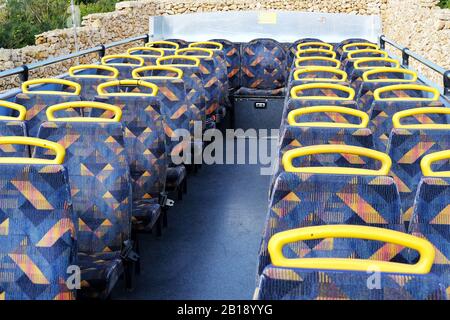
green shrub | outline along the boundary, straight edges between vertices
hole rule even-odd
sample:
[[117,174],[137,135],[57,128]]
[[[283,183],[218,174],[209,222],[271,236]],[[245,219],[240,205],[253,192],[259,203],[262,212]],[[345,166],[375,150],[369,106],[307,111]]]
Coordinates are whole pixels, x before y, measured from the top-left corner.
[[450,0],[440,0],[438,5],[442,8],[450,8]]

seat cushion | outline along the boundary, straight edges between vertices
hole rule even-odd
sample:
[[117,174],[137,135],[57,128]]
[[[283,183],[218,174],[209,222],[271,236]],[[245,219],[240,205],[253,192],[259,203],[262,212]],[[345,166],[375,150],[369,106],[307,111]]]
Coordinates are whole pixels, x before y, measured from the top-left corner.
[[88,254],[82,253],[78,253],[78,262],[81,269],[81,289],[79,293],[79,297],[84,298],[95,298],[104,299],[108,297],[116,284],[119,278],[124,273],[124,266],[118,250],[113,252]]
[[133,201],[132,218],[132,225],[134,230],[141,231],[151,229],[156,223],[158,219],[161,214],[161,206],[158,202],[158,199],[155,198],[151,199],[139,200]]
[[171,190],[175,189],[179,186],[180,186],[183,181],[186,177],[186,167],[183,165],[173,167],[169,167],[167,171],[166,186],[169,190]]
[[247,95],[268,96],[281,96],[285,94],[285,87],[273,89],[257,89],[244,87],[240,87],[235,93],[237,95]]

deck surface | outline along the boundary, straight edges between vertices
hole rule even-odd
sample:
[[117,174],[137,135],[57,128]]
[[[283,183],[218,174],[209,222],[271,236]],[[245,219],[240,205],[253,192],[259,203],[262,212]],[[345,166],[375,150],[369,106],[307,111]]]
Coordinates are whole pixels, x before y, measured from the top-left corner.
[[169,228],[163,230],[163,235],[159,240],[153,235],[140,235],[141,246],[142,272],[136,279],[136,283],[134,292],[126,292],[123,288],[123,282],[119,282],[111,297],[115,299],[251,299],[255,288],[257,256],[267,210],[267,198],[270,176],[262,176],[258,165],[204,165],[196,175],[190,175],[188,179],[188,194],[169,211]]

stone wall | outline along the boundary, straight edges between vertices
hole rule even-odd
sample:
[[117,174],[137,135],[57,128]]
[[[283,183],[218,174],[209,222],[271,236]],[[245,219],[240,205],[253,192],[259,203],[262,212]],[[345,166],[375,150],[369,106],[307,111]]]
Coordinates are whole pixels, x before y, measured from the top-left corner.
[[[437,1],[431,0],[289,0],[282,1],[278,0],[250,0],[246,1],[232,0],[141,0],[120,2],[116,6],[116,11],[110,13],[94,14],[84,17],[82,27],[78,29],[79,49],[85,49],[103,43],[103,44],[146,33],[148,29],[148,17],[154,15],[178,14],[194,12],[270,9],[338,13],[347,13],[365,15],[376,14],[382,17],[386,35],[416,51],[435,62],[449,68],[449,59],[445,53],[449,51],[449,10],[440,10],[434,6]],[[0,70],[16,67],[23,64],[69,53],[75,51],[73,29],[52,30],[36,37],[36,45],[18,49],[0,49]],[[31,73],[31,77],[53,76],[66,71],[69,66],[75,63],[85,63],[97,61],[98,55],[91,55],[68,61],[37,70]],[[0,89],[15,87],[19,83],[17,77],[0,80]],[[135,43],[109,50],[108,54],[124,51],[127,47],[139,45]]]

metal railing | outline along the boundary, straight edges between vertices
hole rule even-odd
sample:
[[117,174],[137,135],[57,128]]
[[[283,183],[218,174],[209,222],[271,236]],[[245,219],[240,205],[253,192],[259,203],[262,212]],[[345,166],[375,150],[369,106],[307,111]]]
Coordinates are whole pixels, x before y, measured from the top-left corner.
[[379,39],[380,43],[380,49],[386,49],[386,43],[402,52],[402,63],[405,67],[409,67],[410,63],[410,58],[411,58],[417,61],[436,72],[442,75],[443,79],[443,86],[444,92],[443,92],[446,97],[450,97],[450,70],[447,70],[442,67],[423,57],[419,55],[412,51],[408,48],[400,45],[383,35],[381,35]]
[[36,69],[75,58],[87,55],[89,54],[98,53],[100,59],[106,54],[106,50],[112,48],[123,45],[133,42],[142,41],[145,43],[149,42],[150,36],[146,34],[142,35],[124,39],[119,41],[103,45],[103,44],[95,47],[83,50],[66,55],[62,56],[55,57],[45,60],[23,65],[22,66],[0,72],[0,79],[3,78],[18,75],[21,82],[29,80],[29,72]]

